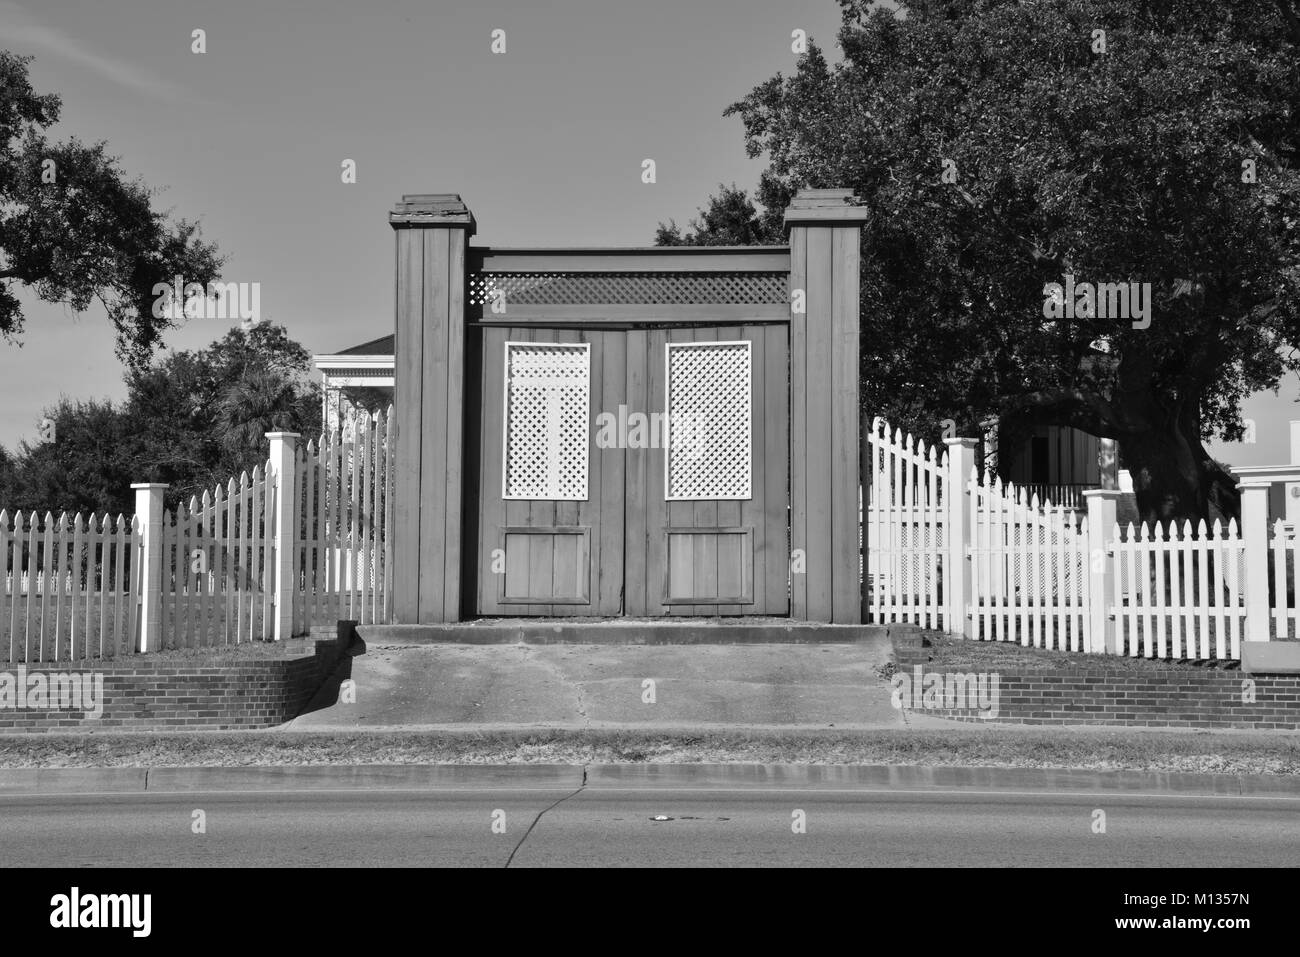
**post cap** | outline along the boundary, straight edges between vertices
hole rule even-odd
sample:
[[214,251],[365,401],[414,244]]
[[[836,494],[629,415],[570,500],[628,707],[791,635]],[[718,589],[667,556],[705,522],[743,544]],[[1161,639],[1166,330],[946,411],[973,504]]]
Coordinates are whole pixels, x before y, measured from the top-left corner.
[[979,443],[979,439],[968,437],[946,437],[942,439],[944,444],[950,447],[957,446],[972,449],[976,448]]
[[861,224],[869,218],[867,210],[863,207],[855,205],[856,197],[851,189],[803,189],[797,193],[784,213],[784,225],[814,225]]
[[393,228],[426,227],[452,227],[467,228],[469,236],[474,234],[476,225],[473,215],[457,193],[440,194],[405,194],[390,213],[390,224]]
[[265,433],[265,435],[268,439],[287,438],[300,438],[302,433],[285,431],[274,431]]
[[1083,489],[1082,496],[1086,499],[1096,498],[1100,501],[1117,500],[1123,493],[1118,489],[1102,488]]
[[132,483],[130,487],[133,489],[141,490],[162,489],[164,490],[168,488],[168,483]]

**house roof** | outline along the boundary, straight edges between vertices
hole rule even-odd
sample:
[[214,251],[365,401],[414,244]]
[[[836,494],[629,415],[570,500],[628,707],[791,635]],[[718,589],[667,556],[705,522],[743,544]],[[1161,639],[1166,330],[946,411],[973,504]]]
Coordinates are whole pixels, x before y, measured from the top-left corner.
[[375,355],[384,355],[388,356],[395,355],[395,335],[390,335],[351,347],[334,354],[338,356]]

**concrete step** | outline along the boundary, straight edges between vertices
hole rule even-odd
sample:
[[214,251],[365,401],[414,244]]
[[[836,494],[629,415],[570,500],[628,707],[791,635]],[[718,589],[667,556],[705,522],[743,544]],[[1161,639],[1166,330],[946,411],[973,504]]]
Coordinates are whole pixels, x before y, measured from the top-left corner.
[[915,626],[895,625],[832,625],[779,618],[705,618],[683,617],[668,619],[601,618],[547,619],[522,618],[477,620],[463,623],[406,625],[356,625],[357,634],[369,645],[472,644],[553,644],[670,645],[787,643],[800,644],[889,644],[891,629],[915,630]]

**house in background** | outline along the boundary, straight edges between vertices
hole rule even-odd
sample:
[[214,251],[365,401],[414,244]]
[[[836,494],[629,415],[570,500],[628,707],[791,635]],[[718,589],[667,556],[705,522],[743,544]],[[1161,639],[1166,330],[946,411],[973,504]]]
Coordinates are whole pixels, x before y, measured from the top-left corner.
[[1048,504],[1080,510],[1084,508],[1082,493],[1090,488],[1116,488],[1131,492],[1131,480],[1121,473],[1118,446],[1114,440],[1102,439],[1069,427],[1037,426],[1024,441],[1014,446],[995,426],[985,438],[985,454],[995,462],[999,477],[1031,492]]
[[390,334],[344,350],[340,353],[316,355],[312,363],[322,375],[322,425],[327,432],[347,431],[357,412],[363,410],[372,413],[391,404],[394,398],[394,372],[395,336]]

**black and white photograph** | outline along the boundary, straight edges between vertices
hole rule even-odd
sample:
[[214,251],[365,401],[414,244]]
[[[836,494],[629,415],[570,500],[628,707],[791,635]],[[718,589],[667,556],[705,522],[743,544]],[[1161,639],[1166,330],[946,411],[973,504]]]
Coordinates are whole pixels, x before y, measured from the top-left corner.
[[[471,918],[447,869],[613,870],[638,911],[714,899],[715,888],[628,871],[872,869],[862,893],[879,918],[1111,941],[1207,938],[1228,949],[1280,924],[1288,886],[1272,874],[1300,865],[1300,0],[0,0],[0,882],[15,932],[107,942],[203,940],[195,900],[222,914],[276,907],[268,927],[211,925],[209,939],[342,946],[362,897],[383,901],[392,932],[414,931],[437,910]],[[572,905],[558,884],[520,886],[541,921]],[[767,873],[751,887],[781,908],[812,887]]]

